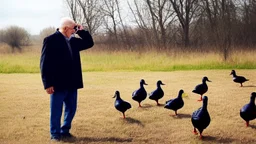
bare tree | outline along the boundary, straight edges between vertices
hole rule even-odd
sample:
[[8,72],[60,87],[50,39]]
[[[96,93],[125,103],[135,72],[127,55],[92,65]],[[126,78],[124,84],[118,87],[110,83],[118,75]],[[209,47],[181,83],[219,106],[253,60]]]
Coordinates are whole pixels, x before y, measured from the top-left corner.
[[121,37],[123,44],[123,45],[128,46],[129,50],[131,48],[131,44],[129,35],[128,28],[125,26],[121,12],[120,4],[119,0],[115,0],[116,5],[117,9],[118,17],[120,21],[121,27],[122,27],[120,31],[121,31]]
[[0,29],[0,43],[4,42],[4,30],[2,29]]
[[251,46],[256,44],[256,40],[255,36],[256,30],[256,18],[255,20],[256,14],[256,0],[243,0],[241,3],[242,10],[241,14],[242,13],[243,30],[244,31],[239,33],[241,37],[240,36],[238,40],[243,40],[244,44],[248,46]]
[[40,40],[42,42],[44,38],[52,34],[56,31],[56,28],[54,27],[46,27],[48,28],[43,28],[45,29],[41,30],[39,34]]
[[152,4],[152,2],[150,0],[146,0],[146,3],[149,9],[151,18],[152,26],[153,34],[154,38],[156,41],[156,45],[159,46],[160,45],[160,41],[158,35],[156,24],[156,16],[153,10],[154,5],[153,7]]
[[69,9],[69,13],[70,13],[72,19],[76,22],[81,22],[81,14],[79,6],[77,2],[77,0],[65,0],[67,5]]
[[199,8],[198,0],[170,0],[170,1],[172,4],[177,16],[183,31],[182,35],[183,37],[184,46],[186,47],[189,46],[190,42],[189,36],[190,28],[190,24],[193,18],[195,13]]
[[16,26],[11,26],[9,27],[5,30],[3,30],[2,39],[3,42],[7,44],[12,48],[12,52],[14,52],[15,48],[19,50],[20,52],[22,51],[22,47],[20,46],[26,46],[30,44],[30,36],[28,32],[23,28]]
[[156,35],[157,45],[164,48],[166,47],[167,39],[167,30],[172,23],[173,23],[175,19],[174,14],[174,10],[173,12],[172,5],[167,1],[169,0],[146,0],[146,2],[150,11],[151,16],[152,20],[152,24],[155,37]]
[[150,31],[150,16],[149,11],[144,1],[134,0],[132,4],[128,2],[129,9],[131,10],[134,20],[134,21],[137,25],[137,29],[133,30],[135,31],[136,39],[136,44],[144,45],[146,44],[150,46],[153,44],[153,40],[152,35]]
[[70,10],[70,14],[74,20],[75,21],[78,23],[83,24],[83,26],[86,26],[89,32],[94,35],[101,25],[102,24],[101,1],[99,0],[66,0],[66,3],[68,7]]
[[104,5],[102,6],[102,10],[104,14],[104,22],[105,28],[110,37],[114,37],[115,40],[113,40],[117,43],[119,42],[118,37],[117,31],[118,25],[118,24],[120,21],[119,17],[118,16],[118,6],[116,5],[119,5],[118,0],[103,0]]
[[95,33],[99,28],[101,26],[102,22],[103,14],[102,16],[101,6],[102,4],[100,0],[78,0],[78,2],[82,11],[82,19],[81,23],[84,24],[86,24],[88,27],[88,31],[89,29],[90,33],[95,34]]
[[227,60],[230,49],[232,42],[232,38],[234,35],[235,30],[233,27],[237,20],[236,19],[237,16],[236,11],[236,7],[233,1],[231,0],[205,0],[203,4],[204,4],[204,8],[207,15],[207,19],[208,19],[210,25],[210,29],[209,33],[210,37],[214,42],[215,45],[218,46],[223,53],[223,56],[224,60]]
[[232,0],[221,0],[221,20],[220,29],[219,33],[221,34],[221,38],[222,38],[220,42],[221,42],[221,47],[223,51],[223,56],[225,61],[227,60],[231,45],[231,27],[231,12],[232,4],[233,6]]
[[153,42],[154,46],[158,47],[159,48],[165,48],[167,43],[168,37],[166,36],[170,35],[166,32],[171,32],[167,30],[170,29],[171,24],[174,22],[174,12],[172,8],[172,5],[167,1],[169,0],[148,0],[138,1],[134,0],[134,7],[133,9],[129,3],[129,6],[131,11],[134,16],[135,21],[140,29],[144,31],[145,35],[150,42],[149,43]]

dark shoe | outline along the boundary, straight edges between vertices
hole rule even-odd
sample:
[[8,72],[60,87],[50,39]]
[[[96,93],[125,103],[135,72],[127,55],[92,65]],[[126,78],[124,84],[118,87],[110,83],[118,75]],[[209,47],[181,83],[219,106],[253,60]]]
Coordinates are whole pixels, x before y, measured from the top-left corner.
[[62,133],[61,136],[63,138],[75,138],[75,136],[71,135],[73,134],[67,133]]
[[54,142],[60,142],[60,138],[58,137],[51,137],[51,141]]

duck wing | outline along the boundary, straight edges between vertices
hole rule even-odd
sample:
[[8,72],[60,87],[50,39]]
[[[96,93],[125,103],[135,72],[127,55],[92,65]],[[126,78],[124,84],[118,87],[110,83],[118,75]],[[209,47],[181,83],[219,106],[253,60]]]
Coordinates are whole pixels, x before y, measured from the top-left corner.
[[203,131],[203,129],[205,129],[210,123],[210,116],[207,110],[202,108],[202,107],[200,108],[194,112],[193,112],[191,120],[194,127],[198,129],[199,131]]
[[161,88],[157,88],[157,89],[149,94],[149,99],[156,100],[157,100],[163,97],[164,95],[164,93],[162,89]]
[[132,99],[136,101],[141,101],[145,99],[146,99],[147,95],[147,93],[145,89],[143,88],[141,88],[137,90],[132,93]]
[[164,108],[175,110],[177,110],[183,107],[184,105],[184,101],[182,99],[176,98],[171,100],[170,100],[166,102],[166,104]]
[[131,108],[131,104],[128,102],[124,101],[124,106],[126,109],[130,109]]
[[209,87],[205,84],[199,84],[199,86],[198,84],[192,92],[202,95],[203,94],[206,92],[207,92],[208,88]]
[[256,109],[255,105],[249,103],[249,104],[244,105],[240,110],[240,114],[241,118],[242,118],[246,121],[248,121],[252,120],[256,118]]
[[246,81],[247,81],[249,80],[242,76],[237,76],[233,78],[233,81],[238,83],[242,83]]
[[118,99],[120,100],[116,100],[115,103],[115,108],[121,112],[125,112],[127,109],[131,108],[130,102],[129,104],[128,102],[121,100],[123,99]]

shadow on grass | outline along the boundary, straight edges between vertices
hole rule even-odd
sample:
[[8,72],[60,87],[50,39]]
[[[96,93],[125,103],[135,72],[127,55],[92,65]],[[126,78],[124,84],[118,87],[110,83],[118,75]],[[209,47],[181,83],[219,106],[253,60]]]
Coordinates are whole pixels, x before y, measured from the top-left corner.
[[66,139],[62,140],[63,142],[74,143],[82,143],[97,142],[95,143],[99,142],[103,142],[102,143],[106,142],[117,143],[127,143],[132,142],[133,139],[131,138],[126,138],[110,137],[76,137],[74,138]]
[[161,107],[165,106],[165,104],[160,104],[159,102],[159,105],[155,105]]
[[250,125],[248,126],[252,128],[252,129],[256,129],[256,125]]
[[147,104],[143,104],[142,107],[139,108],[146,109],[153,107],[153,105]]
[[127,117],[124,119],[127,123],[134,124],[138,124],[140,126],[144,127],[144,126],[140,121],[133,118]]
[[246,86],[242,86],[245,87],[256,87],[255,85],[244,85]]
[[221,143],[231,143],[237,140],[230,138],[222,138],[215,136],[203,136],[202,141],[206,142]]
[[141,108],[144,109],[146,109],[154,107],[162,107],[166,105],[164,104],[158,104],[160,105],[154,104],[155,105],[149,104],[143,104]]
[[191,114],[182,114],[178,113],[175,117],[175,115],[171,117],[173,117],[177,119],[187,118],[191,118]]

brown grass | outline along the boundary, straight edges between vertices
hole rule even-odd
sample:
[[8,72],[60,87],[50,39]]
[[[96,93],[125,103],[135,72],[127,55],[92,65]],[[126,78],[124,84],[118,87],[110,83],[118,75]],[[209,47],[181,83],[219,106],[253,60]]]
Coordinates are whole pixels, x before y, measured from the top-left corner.
[[[256,120],[250,122],[251,127],[245,127],[245,122],[239,117],[239,110],[244,104],[248,103],[251,92],[256,91],[256,70],[237,70],[238,75],[245,75],[250,81],[245,83],[243,87],[239,87],[239,84],[232,82],[232,78],[229,74],[230,70],[209,70],[205,71],[187,71],[165,72],[90,72],[84,73],[84,89],[79,90],[78,108],[71,131],[77,138],[62,143],[148,143],[154,144],[159,143],[256,143],[255,135],[256,133]],[[39,74],[0,74],[0,107],[1,111],[0,120],[0,143],[49,143],[49,97],[42,88],[41,78]],[[175,112],[163,108],[163,106],[156,106],[155,102],[148,99],[142,102],[143,108],[138,108],[138,103],[132,100],[131,93],[139,87],[139,82],[142,77],[149,85],[145,87],[148,93],[155,89],[157,80],[162,80],[166,85],[162,87],[166,94],[159,102],[163,104],[166,100],[176,97],[179,90],[182,89],[189,95],[188,98],[184,98],[185,105],[182,109],[178,111],[179,116],[175,117],[169,115]],[[196,84],[201,83],[202,76],[207,76],[213,83],[208,83],[209,89],[207,93],[209,100],[208,110],[211,116],[211,122],[209,126],[203,133],[205,137],[201,141],[198,136],[192,133],[193,128],[190,119],[192,112],[200,107],[202,103],[197,101],[199,96],[191,92]],[[115,109],[113,95],[116,90],[119,90],[122,98],[131,103],[132,108],[126,112],[127,119],[121,119],[122,114]]]

